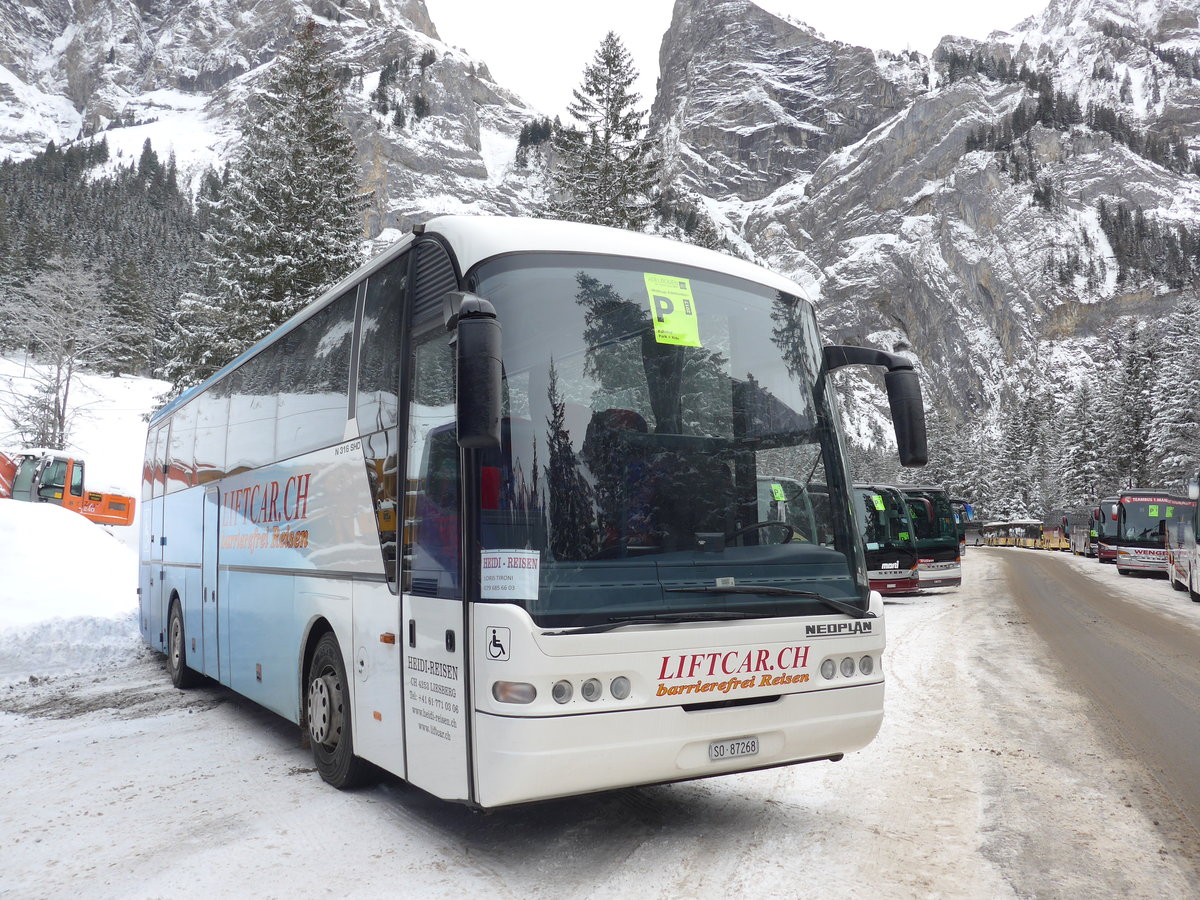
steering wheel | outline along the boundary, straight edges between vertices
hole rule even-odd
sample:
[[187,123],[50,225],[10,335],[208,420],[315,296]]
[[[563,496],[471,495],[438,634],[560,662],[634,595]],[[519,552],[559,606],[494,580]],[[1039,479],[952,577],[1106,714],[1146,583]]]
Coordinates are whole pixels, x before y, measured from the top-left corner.
[[724,536],[728,542],[752,531],[761,530],[773,527],[777,527],[787,529],[787,535],[781,543],[789,543],[798,533],[797,529],[788,522],[777,520],[769,520],[753,523]]

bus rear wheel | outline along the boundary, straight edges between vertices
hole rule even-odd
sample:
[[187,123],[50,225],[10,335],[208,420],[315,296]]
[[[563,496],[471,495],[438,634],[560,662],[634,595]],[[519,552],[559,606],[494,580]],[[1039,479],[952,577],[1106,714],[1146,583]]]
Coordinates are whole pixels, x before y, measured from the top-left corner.
[[199,675],[193,670],[187,667],[186,640],[181,606],[178,600],[172,600],[168,624],[168,642],[167,655],[169,672],[173,685],[178,689],[185,689],[195,686],[199,680]]
[[314,651],[307,680],[306,701],[306,715],[308,734],[316,767],[323,780],[339,789],[347,789],[363,783],[369,775],[369,763],[354,755],[351,731],[350,708],[345,665],[335,634],[328,632],[321,637]]

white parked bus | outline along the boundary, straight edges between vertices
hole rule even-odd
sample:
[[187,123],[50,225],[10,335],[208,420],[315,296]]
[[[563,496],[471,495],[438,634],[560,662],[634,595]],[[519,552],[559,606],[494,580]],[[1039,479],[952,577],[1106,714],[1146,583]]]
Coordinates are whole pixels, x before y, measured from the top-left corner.
[[[180,688],[206,675],[302,726],[322,777],[339,788],[358,782],[376,765],[442,798],[482,807],[840,757],[870,742],[883,717],[882,598],[869,589],[827,372],[848,364],[883,365],[903,464],[924,463],[924,421],[916,376],[906,359],[862,348],[821,347],[813,308],[793,283],[736,258],[635,233],[532,219],[442,217],[416,229],[209,379],[154,414],[147,442],[140,586],[141,631],[148,644],[167,653],[172,678]],[[819,485],[826,498],[809,534],[761,511],[762,484]]]

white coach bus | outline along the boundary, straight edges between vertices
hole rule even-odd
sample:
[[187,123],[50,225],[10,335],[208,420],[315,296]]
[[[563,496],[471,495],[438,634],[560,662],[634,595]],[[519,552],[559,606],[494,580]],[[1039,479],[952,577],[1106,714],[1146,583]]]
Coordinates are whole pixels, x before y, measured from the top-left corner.
[[[323,779],[346,788],[380,767],[441,798],[483,807],[840,757],[871,742],[883,717],[882,598],[869,590],[828,371],[850,364],[883,365],[903,464],[924,464],[924,420],[916,374],[904,358],[858,347],[821,347],[813,308],[795,284],[739,259],[636,233],[533,219],[442,217],[416,229],[206,381],[156,412],[149,426],[143,493],[139,623],[147,644],[166,653],[173,682],[182,688],[206,675],[302,726]],[[759,511],[762,476],[817,486],[826,498],[810,535]]]

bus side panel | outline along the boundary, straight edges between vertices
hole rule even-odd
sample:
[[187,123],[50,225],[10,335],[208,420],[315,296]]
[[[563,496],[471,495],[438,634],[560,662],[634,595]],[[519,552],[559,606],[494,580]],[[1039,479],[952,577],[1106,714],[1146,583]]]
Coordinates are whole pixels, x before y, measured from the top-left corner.
[[152,543],[157,538],[154,534],[154,523],[162,518],[158,508],[163,500],[159,499],[144,501],[141,522],[141,533],[139,563],[139,601],[141,630],[144,641],[151,647],[158,650],[164,650],[163,640],[165,630],[157,593],[159,564],[153,560],[154,550]]
[[391,592],[386,584],[360,581],[353,584],[353,651],[343,643],[343,653],[353,653],[353,660],[346,663],[354,672],[355,697],[354,710],[356,754],[401,777],[406,777],[404,745],[403,688],[401,681],[401,659],[404,649],[404,640],[400,620],[400,598]]
[[202,672],[204,658],[200,577],[202,509],[203,490],[193,488],[168,494],[160,502],[164,505],[163,528],[159,548],[162,553],[162,561],[164,610],[168,609],[171,596],[177,593],[183,610],[187,663],[189,668]]
[[296,578],[290,574],[234,570],[222,581],[221,610],[227,616],[229,640],[229,685],[235,691],[294,722],[299,720],[299,680],[297,666],[301,639],[306,623],[296,605]]
[[403,656],[405,740],[409,782],[443,799],[458,800],[469,799],[467,716],[471,713],[467,705],[465,662],[467,635],[463,634],[463,610],[461,601],[432,597],[405,595],[403,601]]

